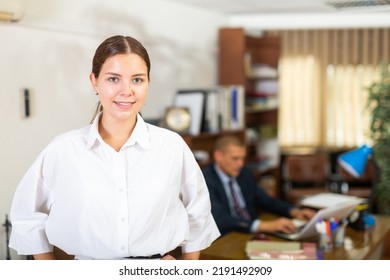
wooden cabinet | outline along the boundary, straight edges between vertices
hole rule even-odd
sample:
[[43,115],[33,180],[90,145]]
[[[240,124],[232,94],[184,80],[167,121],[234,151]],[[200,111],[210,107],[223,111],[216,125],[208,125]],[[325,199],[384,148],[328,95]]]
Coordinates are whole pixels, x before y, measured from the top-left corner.
[[[246,141],[248,149],[248,164],[252,167],[255,174],[258,175],[259,180],[266,175],[274,179],[275,183],[274,190],[279,189],[279,151],[277,139],[278,107],[278,66],[280,54],[280,38],[272,36],[253,37],[245,34],[244,28],[221,28],[219,32],[219,71],[218,76],[220,85],[244,85],[245,89],[245,100],[246,108],[245,113]],[[280,195],[274,191],[274,195]]]

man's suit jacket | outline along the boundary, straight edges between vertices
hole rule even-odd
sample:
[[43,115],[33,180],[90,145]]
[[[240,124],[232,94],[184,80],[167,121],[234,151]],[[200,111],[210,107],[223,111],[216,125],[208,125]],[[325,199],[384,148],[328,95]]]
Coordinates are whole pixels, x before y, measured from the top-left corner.
[[290,218],[289,212],[293,206],[286,202],[269,196],[265,191],[257,187],[256,179],[248,168],[244,167],[241,171],[240,175],[236,178],[239,185],[245,201],[247,210],[252,218],[249,222],[232,215],[230,211],[228,199],[224,190],[223,183],[217,173],[214,164],[210,164],[203,169],[203,173],[209,190],[213,216],[222,235],[232,231],[250,232],[250,227],[254,220],[258,218],[257,208],[260,208],[272,213]]

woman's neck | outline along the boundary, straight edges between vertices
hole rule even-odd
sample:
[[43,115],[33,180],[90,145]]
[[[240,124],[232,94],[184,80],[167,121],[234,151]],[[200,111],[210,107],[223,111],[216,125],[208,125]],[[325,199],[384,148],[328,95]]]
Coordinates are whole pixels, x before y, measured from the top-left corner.
[[126,120],[120,121],[109,118],[105,118],[103,114],[99,122],[99,133],[104,141],[114,149],[118,152],[121,148],[127,141],[130,137],[134,129],[136,122],[137,116],[130,120]]

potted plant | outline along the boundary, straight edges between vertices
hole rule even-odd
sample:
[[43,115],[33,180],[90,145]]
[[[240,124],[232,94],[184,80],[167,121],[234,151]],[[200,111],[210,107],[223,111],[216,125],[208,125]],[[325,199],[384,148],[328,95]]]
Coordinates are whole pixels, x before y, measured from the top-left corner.
[[376,191],[376,200],[379,214],[383,214],[390,215],[390,76],[389,65],[386,63],[382,63],[381,68],[381,75],[379,80],[371,84],[368,89],[368,106],[371,113],[370,130],[373,143],[373,154],[380,171],[379,174],[379,180]]

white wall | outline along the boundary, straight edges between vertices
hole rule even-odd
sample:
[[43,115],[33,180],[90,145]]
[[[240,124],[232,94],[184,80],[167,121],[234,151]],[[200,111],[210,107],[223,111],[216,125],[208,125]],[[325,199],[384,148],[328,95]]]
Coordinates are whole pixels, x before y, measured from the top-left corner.
[[[137,38],[147,47],[152,61],[151,84],[148,100],[143,112],[144,118],[161,118],[166,106],[170,105],[176,89],[209,87],[216,84],[217,29],[228,21],[225,17],[206,11],[199,10],[166,1],[154,0],[133,1],[129,0],[28,0],[26,14],[19,23],[0,23],[0,119],[1,123],[0,138],[0,223],[4,222],[5,214],[9,212],[14,191],[19,181],[38,153],[55,135],[89,123],[97,101],[88,80],[93,53],[99,43],[106,37],[117,34],[131,35]],[[20,118],[19,94],[23,88],[30,88],[32,100],[32,116],[27,119]],[[5,259],[6,247],[4,226],[0,228],[0,259]],[[12,252],[13,259],[16,253]]]

